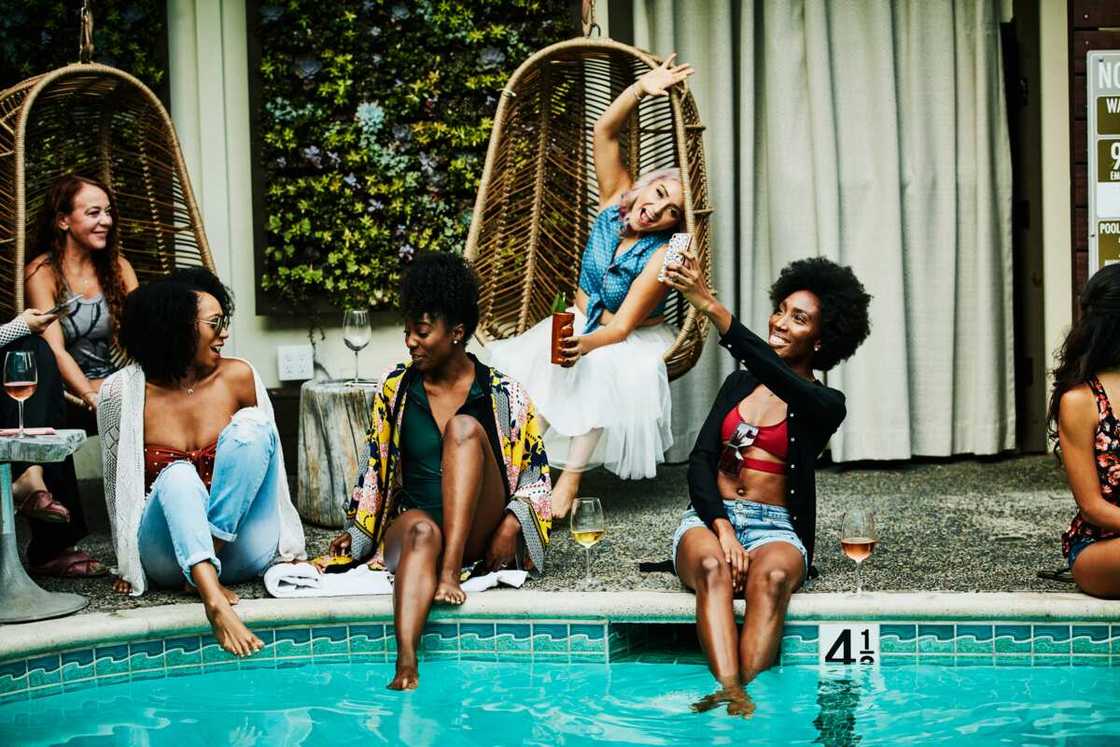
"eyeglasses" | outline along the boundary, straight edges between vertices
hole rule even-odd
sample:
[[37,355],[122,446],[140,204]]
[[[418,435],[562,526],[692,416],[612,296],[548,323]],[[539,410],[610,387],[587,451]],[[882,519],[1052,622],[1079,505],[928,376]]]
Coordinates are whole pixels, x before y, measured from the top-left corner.
[[742,465],[743,457],[741,451],[754,443],[759,432],[759,427],[748,423],[740,422],[731,436],[725,444],[720,456],[719,465],[719,470],[730,475],[738,475]]
[[219,335],[225,332],[229,327],[231,323],[231,315],[223,314],[218,314],[215,318],[209,319],[198,319],[198,321],[208,325],[214,329],[215,333]]

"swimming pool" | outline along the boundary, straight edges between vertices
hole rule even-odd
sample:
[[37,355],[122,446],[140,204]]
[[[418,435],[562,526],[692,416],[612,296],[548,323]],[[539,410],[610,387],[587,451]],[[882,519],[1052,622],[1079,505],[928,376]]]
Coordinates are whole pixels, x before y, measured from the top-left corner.
[[568,744],[591,742],[607,744],[757,743],[894,744],[1008,744],[1103,743],[1120,738],[1120,670],[1110,668],[952,667],[912,665],[842,671],[803,665],[782,667],[763,674],[749,689],[758,709],[750,721],[732,717],[720,710],[694,715],[689,705],[712,690],[710,674],[699,660],[664,663],[616,662],[608,664],[435,660],[424,663],[421,690],[402,694],[383,689],[393,667],[387,662],[312,663],[228,669],[153,680],[129,680],[0,706],[0,744],[43,744],[402,744],[417,745]]

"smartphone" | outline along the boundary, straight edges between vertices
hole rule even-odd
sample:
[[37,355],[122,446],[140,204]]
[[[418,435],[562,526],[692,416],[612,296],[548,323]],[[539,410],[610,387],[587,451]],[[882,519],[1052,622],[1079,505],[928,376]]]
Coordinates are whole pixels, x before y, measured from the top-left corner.
[[50,309],[42,313],[45,315],[57,314],[70,305],[82,298],[82,295],[76,293],[68,298],[60,302]]
[[667,266],[671,263],[683,263],[685,254],[690,246],[692,238],[690,233],[674,233],[670,239],[667,250],[664,256],[663,263],[657,279],[661,282],[665,282],[665,274]]

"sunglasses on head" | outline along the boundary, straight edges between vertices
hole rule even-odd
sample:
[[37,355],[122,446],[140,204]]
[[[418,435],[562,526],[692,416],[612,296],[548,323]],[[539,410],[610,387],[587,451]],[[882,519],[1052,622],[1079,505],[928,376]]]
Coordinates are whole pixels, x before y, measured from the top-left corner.
[[742,450],[752,445],[756,439],[760,429],[756,426],[745,422],[740,422],[731,436],[725,443],[720,458],[719,469],[730,475],[738,475],[743,462]]

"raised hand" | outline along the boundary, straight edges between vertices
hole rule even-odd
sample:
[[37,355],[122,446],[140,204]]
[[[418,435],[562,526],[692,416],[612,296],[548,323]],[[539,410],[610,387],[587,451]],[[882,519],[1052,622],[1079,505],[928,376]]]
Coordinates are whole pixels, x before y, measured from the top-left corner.
[[668,95],[668,89],[693,75],[695,71],[690,64],[672,65],[676,57],[675,52],[666,58],[662,64],[650,70],[638,79],[637,84],[642,94],[648,96],[663,96]]

